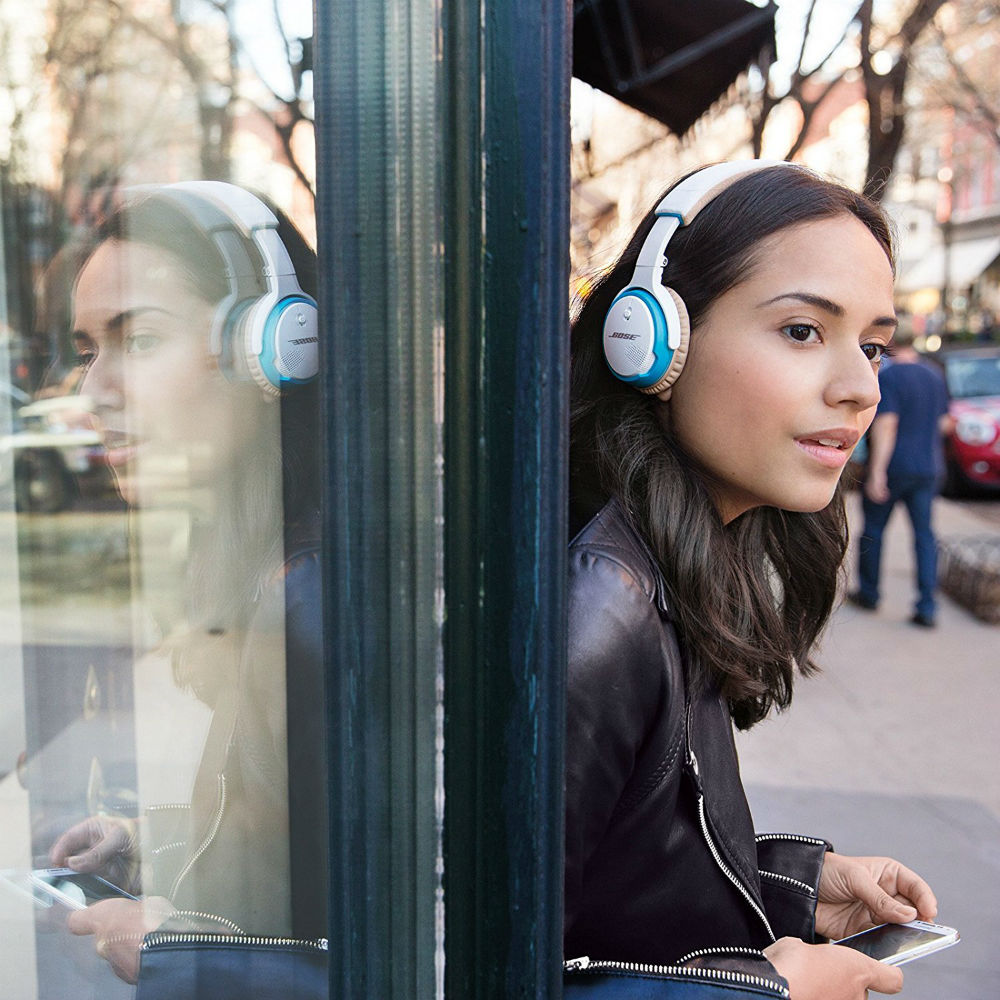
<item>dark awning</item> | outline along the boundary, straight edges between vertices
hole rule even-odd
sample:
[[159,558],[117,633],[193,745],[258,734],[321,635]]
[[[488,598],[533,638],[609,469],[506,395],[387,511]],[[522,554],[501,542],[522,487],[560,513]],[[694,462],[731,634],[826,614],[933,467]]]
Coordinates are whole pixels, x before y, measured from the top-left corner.
[[573,75],[667,125],[675,133],[682,136],[768,46],[773,53],[775,5],[760,7],[742,0],[574,0]]

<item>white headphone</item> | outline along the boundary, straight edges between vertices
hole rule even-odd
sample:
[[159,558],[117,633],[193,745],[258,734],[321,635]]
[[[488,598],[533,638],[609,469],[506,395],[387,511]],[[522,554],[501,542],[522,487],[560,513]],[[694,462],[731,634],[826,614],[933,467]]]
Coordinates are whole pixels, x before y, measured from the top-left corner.
[[278,396],[283,388],[311,381],[318,373],[318,330],[316,301],[302,290],[287,250],[279,236],[277,216],[259,199],[239,186],[217,181],[195,181],[156,186],[152,185],[130,188],[128,194],[166,198],[179,207],[212,239],[224,260],[229,291],[217,308],[209,338],[209,350],[220,359],[220,367],[239,377],[249,377],[270,396]]
[[666,401],[683,367],[688,351],[690,324],[685,304],[676,292],[663,284],[663,273],[668,261],[666,255],[668,243],[678,229],[689,224],[709,202],[743,176],[770,166],[795,166],[784,161],[750,160],[708,166],[688,176],[667,193],[655,210],[656,220],[644,241],[628,286],[615,297],[606,315],[603,331],[604,355],[609,368],[617,378],[646,394],[655,394]]

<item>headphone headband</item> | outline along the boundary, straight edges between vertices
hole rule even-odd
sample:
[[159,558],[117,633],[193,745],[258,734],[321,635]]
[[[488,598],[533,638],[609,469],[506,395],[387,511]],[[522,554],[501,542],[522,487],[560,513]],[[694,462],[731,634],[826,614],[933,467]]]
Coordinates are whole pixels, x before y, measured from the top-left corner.
[[[673,187],[655,208],[656,222],[642,245],[630,284],[648,288],[658,300],[662,297],[657,289],[663,289],[662,274],[667,262],[665,254],[666,246],[678,228],[688,225],[704,207],[741,177],[761,169],[781,164],[786,161],[753,160],[715,164],[704,168],[690,175]],[[651,275],[640,274],[639,268],[654,268]]]
[[672,215],[678,218],[680,226],[688,225],[707,204],[736,180],[758,170],[780,165],[789,166],[786,161],[758,159],[714,164],[696,171],[678,183],[665,195],[656,208],[656,215]]

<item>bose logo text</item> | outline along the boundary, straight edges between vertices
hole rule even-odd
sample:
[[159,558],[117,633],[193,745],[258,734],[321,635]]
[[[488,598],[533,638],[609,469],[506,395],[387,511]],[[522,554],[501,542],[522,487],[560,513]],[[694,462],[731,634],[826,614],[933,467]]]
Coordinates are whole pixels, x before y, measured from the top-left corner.
[[309,337],[307,338],[292,339],[290,343],[295,345],[299,345],[318,342],[318,337]]
[[610,339],[622,339],[631,341],[639,338],[640,334],[634,334],[618,331],[614,331],[609,334]]

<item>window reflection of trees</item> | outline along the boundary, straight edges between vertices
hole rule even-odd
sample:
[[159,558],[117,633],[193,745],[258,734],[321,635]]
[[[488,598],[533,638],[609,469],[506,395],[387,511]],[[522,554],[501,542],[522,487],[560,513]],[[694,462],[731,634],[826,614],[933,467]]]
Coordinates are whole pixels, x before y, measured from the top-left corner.
[[7,127],[6,142],[0,141],[0,168],[10,181],[40,183],[73,213],[95,211],[94,193],[122,181],[165,181],[194,177],[247,181],[232,175],[249,162],[268,163],[309,210],[313,195],[310,7],[298,0],[269,7],[270,20],[260,18],[259,5],[239,5],[233,0],[55,0],[27,12],[18,6],[15,19],[0,13],[0,111]]

